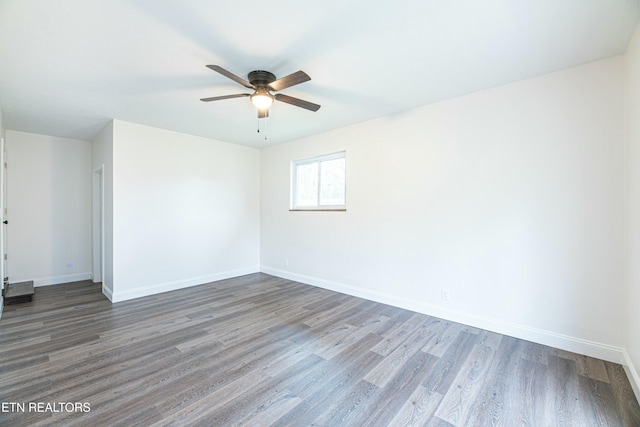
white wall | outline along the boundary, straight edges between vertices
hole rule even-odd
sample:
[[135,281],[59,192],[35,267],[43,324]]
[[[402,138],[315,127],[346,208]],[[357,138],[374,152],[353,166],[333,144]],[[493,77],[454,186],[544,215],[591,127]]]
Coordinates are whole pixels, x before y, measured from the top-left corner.
[[[262,150],[261,259],[263,271],[602,358],[621,361],[625,342],[626,296],[623,286],[623,59],[618,57],[481,92]],[[289,161],[344,149],[347,153],[347,212],[289,212]],[[441,300],[441,289],[450,290],[451,301]]]
[[115,120],[113,126],[113,300],[118,301],[259,271],[260,221],[260,155],[257,149]]
[[[92,143],[92,173],[101,168],[103,175],[103,188],[104,196],[102,209],[104,214],[103,220],[104,236],[104,242],[101,242],[104,249],[102,271],[102,286],[103,292],[109,299],[113,299],[113,122],[110,122]],[[92,244],[92,257],[94,248]]]
[[7,130],[6,135],[8,164],[7,175],[7,204],[8,208],[7,247],[8,257],[7,268],[11,283],[33,279],[36,286],[47,285],[88,279],[90,275],[90,210],[91,146],[90,142]]
[[640,25],[636,30],[625,56],[625,124],[626,156],[627,224],[627,247],[626,268],[628,312],[627,327],[627,344],[629,373],[635,386],[636,394],[640,400],[640,377],[638,369],[640,369],[640,281],[640,227],[640,83]]

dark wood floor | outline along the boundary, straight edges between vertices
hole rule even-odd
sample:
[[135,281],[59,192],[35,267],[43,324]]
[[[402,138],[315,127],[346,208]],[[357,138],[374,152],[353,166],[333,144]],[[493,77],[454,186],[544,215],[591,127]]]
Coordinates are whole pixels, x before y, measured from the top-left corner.
[[[37,288],[33,304],[5,307],[0,332],[0,425],[44,425],[131,426],[135,425],[420,426],[640,426],[640,408],[621,366],[365,300],[261,274],[256,274],[112,305],[94,284],[87,282]],[[75,402],[89,404],[76,412],[67,412]],[[7,406],[13,403],[23,403],[25,411]]]

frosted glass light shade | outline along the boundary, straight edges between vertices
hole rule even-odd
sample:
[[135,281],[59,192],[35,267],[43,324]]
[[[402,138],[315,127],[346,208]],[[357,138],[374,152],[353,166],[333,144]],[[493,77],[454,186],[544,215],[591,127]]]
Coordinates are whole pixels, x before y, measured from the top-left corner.
[[274,100],[272,95],[268,93],[266,89],[259,88],[250,98],[253,104],[259,109],[265,109],[271,106]]

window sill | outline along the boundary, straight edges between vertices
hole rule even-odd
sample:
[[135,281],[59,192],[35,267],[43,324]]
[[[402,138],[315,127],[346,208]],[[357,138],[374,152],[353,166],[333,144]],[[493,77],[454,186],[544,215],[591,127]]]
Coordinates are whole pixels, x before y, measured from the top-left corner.
[[313,211],[317,212],[319,211],[338,212],[346,212],[347,208],[330,208],[326,209],[318,208],[290,208],[289,210],[290,212],[307,211]]

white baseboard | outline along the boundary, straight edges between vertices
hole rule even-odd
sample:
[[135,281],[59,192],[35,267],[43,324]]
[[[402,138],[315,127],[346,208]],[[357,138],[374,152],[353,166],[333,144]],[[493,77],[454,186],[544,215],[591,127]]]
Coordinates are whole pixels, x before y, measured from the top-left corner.
[[19,278],[12,277],[11,280],[12,283],[17,283],[27,281],[34,281],[34,287],[39,287],[44,286],[55,285],[64,283],[68,283],[86,280],[91,280],[91,272],[84,272],[82,273],[75,273],[71,274],[54,276],[34,278],[25,278],[17,277]]
[[319,278],[302,275],[283,270],[262,266],[261,271],[268,274],[311,285],[370,300],[428,315],[494,332],[585,355],[624,365],[629,362],[628,356],[625,360],[625,349],[605,344],[553,332],[497,319],[453,310],[380,292],[326,280]]
[[104,282],[102,285],[102,292],[113,304],[113,294],[112,289],[104,285]]
[[628,377],[636,397],[639,402],[640,400],[640,377],[639,373],[633,363],[631,359],[626,350],[624,352],[625,362],[623,365]]
[[161,293],[212,282],[240,276],[260,272],[259,266],[254,266],[245,268],[221,272],[209,275],[174,281],[161,283],[129,289],[122,291],[115,290],[112,294],[110,300],[115,303],[132,299]]

